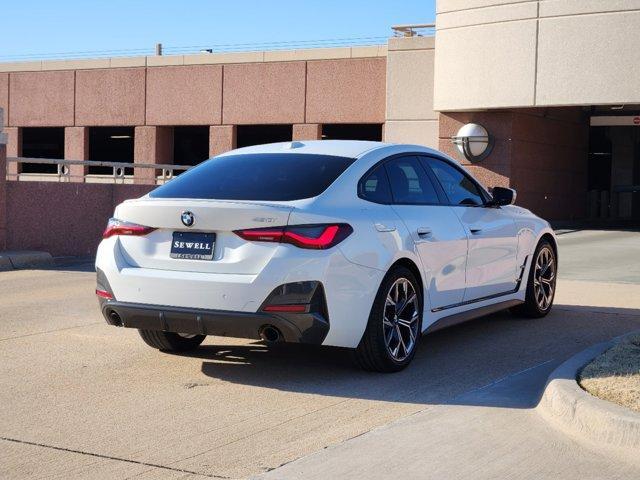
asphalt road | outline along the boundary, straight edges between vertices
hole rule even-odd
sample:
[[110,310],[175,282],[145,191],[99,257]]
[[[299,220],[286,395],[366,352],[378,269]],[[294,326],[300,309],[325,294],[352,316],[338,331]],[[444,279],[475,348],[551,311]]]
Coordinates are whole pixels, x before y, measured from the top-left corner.
[[566,279],[605,282],[640,284],[640,233],[631,231],[586,230],[588,231],[559,231],[558,238],[561,250],[560,255],[560,270],[562,278]]
[[[395,375],[365,373],[352,366],[348,352],[332,349],[289,347],[270,348],[243,340],[209,338],[196,354],[179,356],[160,353],[144,345],[135,331],[107,326],[100,316],[94,296],[94,276],[89,266],[51,270],[2,272],[0,280],[0,478],[235,478],[263,473],[330,446],[351,445],[354,438],[395,421],[411,422],[411,415],[453,405],[462,415],[478,401],[475,394],[531,369],[559,362],[592,344],[640,328],[640,287],[634,283],[640,260],[633,249],[640,241],[640,234],[634,233],[618,254],[620,236],[576,232],[561,235],[561,278],[554,312],[542,320],[520,320],[503,313],[429,335],[424,340],[411,368]],[[595,268],[591,279],[580,258],[596,261],[603,250],[620,264]],[[464,438],[448,437],[452,451]],[[446,425],[430,424],[432,431],[446,430]],[[276,478],[287,469],[270,472]]]

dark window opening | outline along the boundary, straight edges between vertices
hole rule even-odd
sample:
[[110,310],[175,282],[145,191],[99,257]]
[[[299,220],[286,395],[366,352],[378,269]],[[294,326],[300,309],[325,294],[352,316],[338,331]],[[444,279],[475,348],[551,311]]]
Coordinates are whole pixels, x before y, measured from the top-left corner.
[[[94,161],[126,163],[133,163],[134,159],[134,127],[91,127],[89,130],[89,160]],[[113,172],[113,167],[93,166],[88,169],[89,174],[111,175]],[[133,175],[133,168],[125,168],[125,175]]]
[[278,154],[271,153],[231,155],[214,158],[201,164],[151,192],[151,198],[176,198],[242,200],[287,201],[315,197],[327,189],[355,160],[351,158],[335,156],[287,153]]
[[[173,163],[177,165],[183,165],[194,166],[209,158],[209,126],[181,126],[179,127],[174,127],[173,138]],[[174,174],[179,174],[181,171],[175,171]]]
[[611,191],[612,155],[612,142],[610,138],[610,127],[591,127],[590,132],[590,139],[588,163],[588,190],[607,191]]
[[237,146],[238,148],[256,145],[281,142],[288,142],[292,140],[292,125],[242,125],[237,127]]
[[[21,156],[29,158],[64,159],[64,139],[65,131],[64,127],[31,127],[22,129],[22,145]],[[57,165],[53,164],[22,163],[21,173],[57,173]]]
[[382,141],[382,124],[326,124],[322,126],[322,139],[329,140],[357,140],[378,141]]

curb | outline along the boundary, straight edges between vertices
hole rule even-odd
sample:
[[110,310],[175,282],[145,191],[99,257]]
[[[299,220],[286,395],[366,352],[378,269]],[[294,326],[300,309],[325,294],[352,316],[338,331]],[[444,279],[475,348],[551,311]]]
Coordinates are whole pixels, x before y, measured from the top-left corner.
[[541,416],[564,432],[580,441],[585,441],[596,447],[614,451],[635,462],[640,462],[638,455],[640,448],[640,414],[617,404],[595,397],[581,388],[577,381],[578,372],[592,360],[621,341],[628,336],[639,333],[633,332],[609,341],[595,345],[579,353],[563,363],[550,374],[537,410]]
[[48,267],[54,265],[53,257],[48,252],[34,251],[5,251],[0,253],[0,271],[4,271],[18,269],[26,269]]

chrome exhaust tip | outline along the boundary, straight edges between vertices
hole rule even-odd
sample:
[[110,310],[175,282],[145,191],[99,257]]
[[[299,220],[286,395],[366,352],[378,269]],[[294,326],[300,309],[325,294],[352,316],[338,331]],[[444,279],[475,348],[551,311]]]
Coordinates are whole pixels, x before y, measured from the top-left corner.
[[283,337],[280,331],[275,327],[271,325],[263,325],[259,330],[259,335],[262,340],[269,343],[275,343],[283,341]]
[[112,310],[108,313],[108,317],[112,325],[118,326],[122,326],[122,320],[120,316],[116,311]]

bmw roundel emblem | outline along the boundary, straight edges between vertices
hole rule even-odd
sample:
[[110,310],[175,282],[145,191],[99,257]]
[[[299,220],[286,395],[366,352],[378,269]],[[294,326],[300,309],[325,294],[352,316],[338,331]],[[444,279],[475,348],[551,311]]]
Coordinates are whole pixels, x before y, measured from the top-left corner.
[[192,212],[188,211],[184,211],[181,215],[181,220],[184,225],[188,227],[191,227],[194,223],[194,216]]

